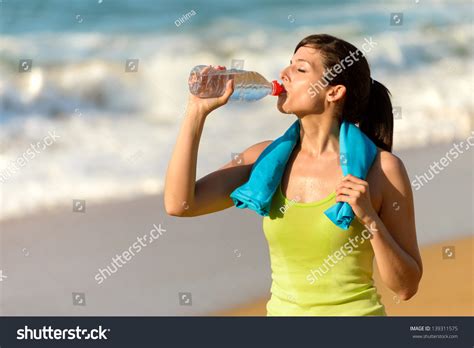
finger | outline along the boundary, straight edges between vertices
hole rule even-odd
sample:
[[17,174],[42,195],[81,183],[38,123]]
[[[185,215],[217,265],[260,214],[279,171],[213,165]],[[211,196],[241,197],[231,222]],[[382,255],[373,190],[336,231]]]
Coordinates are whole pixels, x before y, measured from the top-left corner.
[[349,196],[356,197],[360,195],[360,192],[349,188],[340,188],[335,192],[340,195],[345,195]]
[[342,180],[337,186],[343,186],[354,187],[351,185],[358,185],[362,187],[364,187],[364,193],[367,189],[368,190],[369,185],[368,184],[366,181],[360,180],[356,181],[351,178],[346,178]]
[[344,181],[342,182],[336,186],[336,191],[339,189],[343,188],[347,188],[365,193],[367,190],[366,186],[360,184],[356,184],[352,182],[348,181]]
[[349,203],[349,200],[352,198],[349,196],[341,195],[337,195],[336,198],[336,202],[345,202]]
[[336,185],[336,190],[341,187],[352,187],[352,185],[356,185],[355,184],[348,180],[344,180],[340,182]]
[[348,180],[362,185],[367,184],[367,182],[353,175],[349,174],[344,177],[344,180]]
[[224,93],[220,98],[219,96],[219,102],[224,103],[226,103],[229,98],[234,91],[233,79],[230,79],[226,84],[226,89]]

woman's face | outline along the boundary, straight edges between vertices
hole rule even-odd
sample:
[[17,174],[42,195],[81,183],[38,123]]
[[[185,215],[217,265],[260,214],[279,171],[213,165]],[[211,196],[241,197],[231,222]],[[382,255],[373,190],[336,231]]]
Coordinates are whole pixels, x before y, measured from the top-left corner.
[[321,56],[318,49],[306,46],[299,48],[293,56],[289,65],[281,71],[280,77],[287,92],[279,95],[277,105],[280,112],[289,114],[302,115],[320,113],[324,110],[324,104],[327,88],[322,89],[317,87],[318,94],[311,89],[311,85],[320,81],[324,84],[323,75],[324,69]]

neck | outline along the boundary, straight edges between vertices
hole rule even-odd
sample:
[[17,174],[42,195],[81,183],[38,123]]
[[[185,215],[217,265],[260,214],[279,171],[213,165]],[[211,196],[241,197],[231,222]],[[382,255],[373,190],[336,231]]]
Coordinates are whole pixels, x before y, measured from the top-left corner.
[[315,114],[313,115],[305,115],[299,119],[300,125],[300,141],[299,145],[302,152],[311,156],[318,157],[327,152],[339,152],[339,133],[340,125],[338,120],[331,115]]

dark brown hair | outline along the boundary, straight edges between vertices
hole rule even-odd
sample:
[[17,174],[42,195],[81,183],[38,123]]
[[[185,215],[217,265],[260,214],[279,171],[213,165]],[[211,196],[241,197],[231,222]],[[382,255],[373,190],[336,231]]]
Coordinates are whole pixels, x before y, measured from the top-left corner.
[[313,47],[320,51],[322,57],[325,70],[331,69],[337,64],[350,56],[352,52],[358,56],[358,61],[354,60],[352,65],[346,67],[329,81],[329,85],[336,85],[340,84],[346,86],[346,94],[343,109],[339,119],[356,124],[377,146],[391,153],[393,138],[393,113],[389,90],[381,83],[371,79],[369,65],[361,51],[351,44],[341,39],[325,34],[319,34],[309,36],[300,41],[296,47],[294,53],[302,46]]

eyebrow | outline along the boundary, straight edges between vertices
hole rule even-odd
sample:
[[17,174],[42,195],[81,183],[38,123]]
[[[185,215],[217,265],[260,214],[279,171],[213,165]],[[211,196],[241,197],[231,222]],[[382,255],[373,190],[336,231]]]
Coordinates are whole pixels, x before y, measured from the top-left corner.
[[[311,65],[312,65],[309,61],[302,59],[298,59],[295,61],[303,61]],[[290,60],[290,64],[292,64],[292,60]]]

